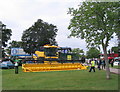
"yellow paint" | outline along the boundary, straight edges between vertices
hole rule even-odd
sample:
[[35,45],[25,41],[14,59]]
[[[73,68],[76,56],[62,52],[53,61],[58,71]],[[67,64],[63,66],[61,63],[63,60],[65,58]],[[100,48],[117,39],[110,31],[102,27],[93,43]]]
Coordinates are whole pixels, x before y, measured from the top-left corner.
[[67,60],[72,60],[72,56],[71,55],[67,55]]
[[58,46],[51,45],[48,44],[43,46],[46,48],[58,48]]
[[40,51],[35,51],[35,54],[39,57],[45,57],[44,52]]
[[45,64],[22,64],[22,68],[23,72],[37,72],[50,71],[58,71],[71,70],[86,70],[87,68],[87,66],[83,66],[82,64],[78,63],[73,63],[75,64],[71,63],[62,63],[64,64],[58,63],[50,63],[52,64],[47,63]]
[[52,57],[54,56],[50,57],[49,56],[47,57],[45,55],[45,58],[51,58],[57,59],[59,57]]

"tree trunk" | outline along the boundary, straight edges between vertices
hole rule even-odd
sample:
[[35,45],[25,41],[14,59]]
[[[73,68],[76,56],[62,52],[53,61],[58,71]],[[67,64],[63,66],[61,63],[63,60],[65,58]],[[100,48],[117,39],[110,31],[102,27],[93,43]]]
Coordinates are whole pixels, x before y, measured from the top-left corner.
[[107,48],[105,46],[103,49],[104,53],[104,57],[106,66],[106,78],[109,79],[110,79],[110,72],[108,59],[107,52]]

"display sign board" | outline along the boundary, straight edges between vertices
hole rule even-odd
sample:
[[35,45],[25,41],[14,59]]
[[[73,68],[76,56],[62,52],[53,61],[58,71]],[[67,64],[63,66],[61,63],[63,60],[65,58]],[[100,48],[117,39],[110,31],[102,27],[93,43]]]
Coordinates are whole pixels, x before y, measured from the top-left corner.
[[25,53],[23,49],[21,48],[11,48],[11,56],[31,56],[29,54]]

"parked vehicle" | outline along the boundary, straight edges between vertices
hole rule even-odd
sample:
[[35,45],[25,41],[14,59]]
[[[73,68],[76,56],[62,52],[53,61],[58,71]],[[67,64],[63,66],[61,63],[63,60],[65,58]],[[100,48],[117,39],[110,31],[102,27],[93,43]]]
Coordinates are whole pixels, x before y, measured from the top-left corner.
[[113,64],[116,66],[120,64],[120,61],[116,60]]
[[0,68],[14,69],[12,68],[14,68],[14,64],[10,61],[2,61],[0,64]]
[[120,57],[115,57],[114,60],[115,60],[113,64],[113,65],[118,66],[116,65],[120,65]]

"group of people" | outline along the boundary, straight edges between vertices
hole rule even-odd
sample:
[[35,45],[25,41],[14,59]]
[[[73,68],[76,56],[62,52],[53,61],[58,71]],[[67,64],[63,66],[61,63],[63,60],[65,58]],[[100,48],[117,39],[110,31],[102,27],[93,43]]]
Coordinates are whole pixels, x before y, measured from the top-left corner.
[[98,59],[97,63],[98,65],[98,69],[100,70],[102,69],[100,68],[105,69],[106,64],[105,63],[105,59],[104,58],[102,59]]
[[97,62],[98,68],[99,70],[104,69],[105,69],[105,65],[106,66],[104,58],[102,59],[98,59],[97,61],[93,59],[90,61],[91,66],[89,72],[91,72],[93,70],[95,73],[95,66]]
[[[97,67],[99,70],[104,69],[105,69],[106,65],[104,57],[103,59],[94,60],[93,58],[90,62],[91,66],[91,67],[89,71],[90,72],[93,70],[95,73],[95,66],[97,63]],[[111,65],[111,67],[113,67],[114,61],[114,59],[110,59],[112,60],[109,60],[109,62]]]

